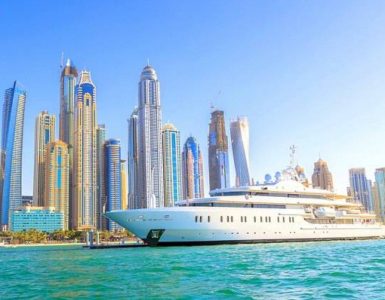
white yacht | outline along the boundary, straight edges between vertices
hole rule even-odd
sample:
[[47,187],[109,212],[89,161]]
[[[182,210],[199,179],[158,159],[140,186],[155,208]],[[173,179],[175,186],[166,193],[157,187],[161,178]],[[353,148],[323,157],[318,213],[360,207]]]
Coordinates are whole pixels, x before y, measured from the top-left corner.
[[385,234],[385,226],[377,222],[374,214],[365,212],[361,204],[352,202],[347,196],[324,190],[305,187],[295,176],[287,176],[277,183],[227,189],[215,190],[210,193],[210,197],[197,199],[180,201],[173,207],[112,211],[105,213],[107,217],[116,222],[150,245],[189,245],[239,243],[255,243],[303,241],[341,240],[383,238]]

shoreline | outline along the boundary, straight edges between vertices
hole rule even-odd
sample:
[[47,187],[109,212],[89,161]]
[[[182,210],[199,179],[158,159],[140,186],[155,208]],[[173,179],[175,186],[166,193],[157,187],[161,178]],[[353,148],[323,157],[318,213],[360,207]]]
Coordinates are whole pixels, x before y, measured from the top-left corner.
[[0,245],[0,249],[3,248],[11,248],[28,247],[39,247],[58,246],[83,246],[86,244],[84,243],[33,243],[29,244],[10,244]]

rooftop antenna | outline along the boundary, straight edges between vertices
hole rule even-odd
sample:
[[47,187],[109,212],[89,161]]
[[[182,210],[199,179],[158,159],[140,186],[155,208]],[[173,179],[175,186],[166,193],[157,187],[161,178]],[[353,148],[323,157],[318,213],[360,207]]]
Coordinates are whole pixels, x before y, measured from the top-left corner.
[[64,65],[64,53],[62,50],[61,55],[61,61],[60,68],[63,69]]
[[147,66],[150,66],[150,62],[148,57],[147,60]]

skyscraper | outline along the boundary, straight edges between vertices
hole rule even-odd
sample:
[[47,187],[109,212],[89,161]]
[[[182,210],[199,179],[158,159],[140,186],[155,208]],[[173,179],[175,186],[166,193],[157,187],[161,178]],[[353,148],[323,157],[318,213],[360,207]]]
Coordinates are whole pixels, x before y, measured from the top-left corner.
[[183,199],[190,199],[204,197],[204,188],[203,165],[203,160],[199,145],[194,137],[190,136],[186,141],[183,148],[182,157],[182,167],[183,189]]
[[74,148],[74,162],[73,183],[74,187],[73,206],[73,227],[80,230],[95,229],[97,225],[97,182],[96,129],[97,125],[96,116],[96,88],[92,81],[90,72],[86,71],[82,71],[80,77],[79,83],[76,87],[76,95],[77,99],[75,115]]
[[182,199],[181,174],[181,160],[180,137],[180,133],[173,124],[168,123],[163,126],[162,134],[163,154],[163,167],[164,189],[164,202],[165,206],[174,206],[174,203]]
[[224,116],[224,112],[219,110],[214,110],[211,114],[211,121],[209,125],[209,134],[208,138],[209,152],[209,174],[210,190],[225,188],[230,186],[229,177],[228,145],[228,139],[226,133]]
[[234,162],[236,173],[236,186],[250,186],[250,173],[249,150],[249,130],[248,119],[245,117],[238,117],[238,119],[231,122],[230,127],[231,140],[233,153]]
[[104,162],[105,158],[104,147],[106,136],[106,129],[104,124],[99,124],[96,130],[96,134],[97,168],[97,186],[98,190],[97,195],[97,228],[102,230],[107,228],[107,219],[102,215],[106,207],[105,182],[105,166]]
[[15,81],[12,87],[6,90],[5,93],[3,106],[1,146],[0,190],[1,224],[3,229],[8,229],[9,219],[9,211],[16,208],[21,205],[22,200],[21,189],[22,165],[23,134],[24,124],[24,118],[25,104],[27,93],[20,83]]
[[160,92],[159,82],[156,72],[151,66],[147,65],[142,71],[139,86],[138,126],[138,147],[139,151],[138,164],[138,185],[139,189],[138,193],[140,207],[145,208],[160,207],[164,207],[163,172],[161,126],[162,122],[161,117]]
[[24,117],[26,97],[26,91],[16,80],[12,87],[6,90],[3,104],[2,125],[1,159],[0,182],[0,189],[1,224],[3,229],[8,229],[9,219],[9,211],[16,208],[22,204],[22,160],[23,138]]
[[73,228],[72,220],[74,220],[73,212],[76,208],[73,208],[74,201],[73,197],[74,193],[73,188],[73,168],[74,164],[73,160],[75,123],[74,118],[75,113],[74,110],[76,100],[75,89],[78,72],[72,61],[69,58],[62,70],[60,80],[60,103],[59,126],[59,139],[68,145],[69,161],[69,200],[70,222],[70,227]]
[[44,205],[46,207],[54,207],[56,211],[62,212],[64,216],[64,229],[68,230],[69,228],[69,159],[68,148],[67,144],[59,140],[58,141],[50,142],[47,146],[45,165],[45,184]]
[[333,191],[333,180],[331,172],[329,171],[327,162],[321,159],[320,159],[314,163],[314,171],[312,177],[312,184],[314,188],[318,188],[326,190]]
[[46,157],[47,145],[51,142],[55,141],[55,127],[56,119],[54,115],[50,115],[47,111],[43,111],[38,115],[36,119],[35,130],[35,150],[34,173],[34,193],[33,191],[34,204],[40,206],[44,206],[45,179],[45,161]]
[[128,194],[128,208],[131,209],[141,208],[141,203],[138,196],[140,188],[139,189],[138,167],[139,169],[138,160],[139,153],[138,138],[138,110],[139,109],[135,108],[128,122]]
[[371,190],[369,181],[367,179],[364,168],[353,168],[349,170],[350,185],[352,194],[355,201],[357,201],[364,205],[365,209],[370,212],[373,211],[373,205],[371,197]]
[[[115,139],[110,139],[105,142],[105,169],[106,183],[105,181],[107,204],[106,211],[117,210],[121,209],[121,154],[120,141]],[[120,228],[114,221],[108,220],[107,225],[108,230],[114,231]]]
[[382,221],[385,221],[385,168],[377,168],[375,171],[375,178],[378,196],[378,205],[379,215]]
[[376,182],[374,182],[371,186],[371,198],[373,202],[373,206],[374,212],[376,215],[377,220],[381,220],[380,202],[378,190],[378,186]]
[[127,177],[126,164],[126,160],[121,160],[121,207],[122,209],[126,209],[128,208],[128,204],[127,183]]

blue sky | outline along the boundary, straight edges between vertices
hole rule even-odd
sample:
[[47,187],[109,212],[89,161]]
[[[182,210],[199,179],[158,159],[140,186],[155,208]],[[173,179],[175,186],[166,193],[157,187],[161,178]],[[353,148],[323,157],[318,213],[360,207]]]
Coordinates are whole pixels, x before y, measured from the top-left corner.
[[[4,1],[0,2],[0,90],[5,90],[16,79],[23,83],[28,92],[26,111],[23,162],[23,194],[32,194],[34,131],[34,119],[40,111],[47,110],[59,116],[59,81],[61,53],[72,58],[78,69],[89,69],[97,89],[98,122],[106,124],[108,137],[121,138],[124,157],[127,150],[127,119],[137,102],[137,86],[140,73],[148,59],[157,71],[160,80],[163,120],[173,122],[180,130],[183,143],[190,134],[197,137],[203,151],[207,178],[207,136],[211,104],[225,111],[226,122],[239,115],[249,116],[251,142],[250,148],[253,177],[262,181],[264,174],[283,169],[289,162],[289,145],[298,145],[297,158],[310,178],[313,171],[313,164],[319,156],[328,161],[338,190],[344,192],[348,181],[348,167],[366,167],[369,177],[373,177],[374,168],[385,166],[385,1],[114,1]],[[234,168],[231,164],[232,181],[234,184]]]

